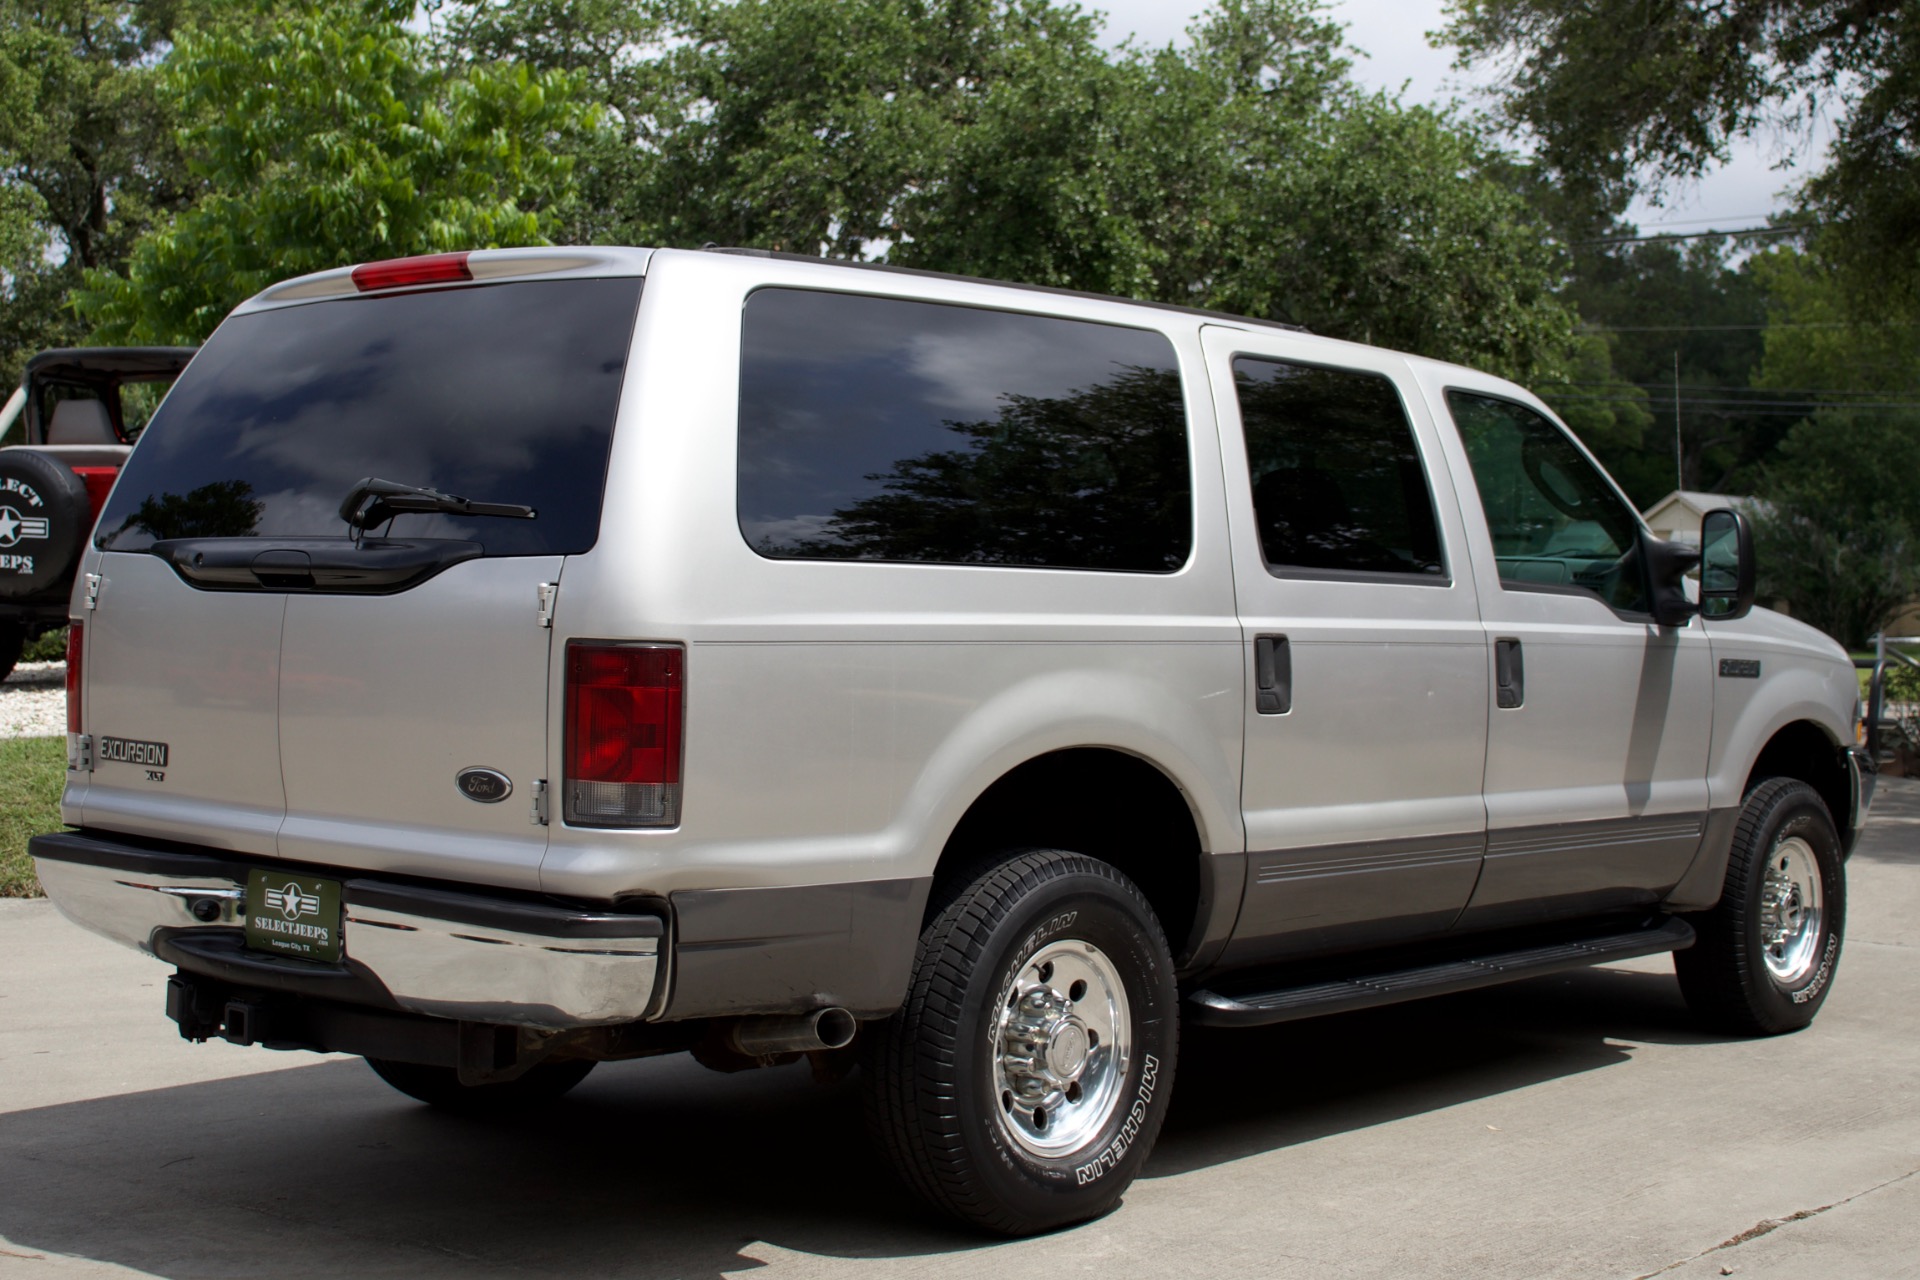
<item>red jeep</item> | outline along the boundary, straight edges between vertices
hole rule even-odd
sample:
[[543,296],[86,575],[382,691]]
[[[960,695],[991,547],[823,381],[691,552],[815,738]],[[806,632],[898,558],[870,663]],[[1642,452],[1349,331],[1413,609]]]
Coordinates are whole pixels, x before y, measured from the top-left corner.
[[73,575],[85,541],[131,447],[165,391],[198,349],[189,347],[55,349],[38,354],[28,361],[23,380],[0,412],[0,506],[0,679],[10,672],[30,640],[66,624]]

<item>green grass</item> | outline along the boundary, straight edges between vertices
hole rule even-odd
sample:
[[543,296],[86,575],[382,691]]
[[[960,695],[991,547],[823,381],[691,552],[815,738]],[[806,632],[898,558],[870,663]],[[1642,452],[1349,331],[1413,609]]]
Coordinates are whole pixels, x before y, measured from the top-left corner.
[[28,837],[62,828],[58,804],[66,776],[65,739],[56,737],[0,740],[0,897],[38,897],[41,891],[26,851]]

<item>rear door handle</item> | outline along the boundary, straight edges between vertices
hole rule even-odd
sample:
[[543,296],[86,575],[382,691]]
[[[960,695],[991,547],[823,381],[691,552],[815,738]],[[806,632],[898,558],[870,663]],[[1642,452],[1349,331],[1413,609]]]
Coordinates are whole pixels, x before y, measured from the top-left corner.
[[1289,642],[1285,635],[1260,635],[1255,640],[1256,674],[1256,709],[1259,714],[1268,715],[1287,714],[1291,708],[1292,675]]
[[1521,642],[1518,638],[1497,638],[1495,642],[1496,672],[1496,704],[1498,708],[1507,709],[1520,708],[1524,703],[1524,667]]

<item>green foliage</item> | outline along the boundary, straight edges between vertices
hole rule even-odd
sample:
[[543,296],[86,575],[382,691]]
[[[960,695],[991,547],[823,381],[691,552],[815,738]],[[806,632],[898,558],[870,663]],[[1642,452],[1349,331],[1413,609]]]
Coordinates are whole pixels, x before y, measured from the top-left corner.
[[1825,249],[1847,272],[1855,299],[1864,306],[1920,301],[1920,6],[1877,0],[1686,0],[1657,4],[1628,0],[1567,4],[1560,0],[1453,0],[1445,36],[1460,49],[1461,65],[1496,63],[1505,67],[1502,95],[1505,116],[1537,138],[1542,159],[1582,200],[1617,212],[1640,186],[1694,177],[1729,155],[1729,141],[1768,126],[1803,129],[1822,114],[1837,117],[1831,158],[1801,191],[1808,210],[1830,228]]
[[0,897],[39,897],[40,890],[26,846],[30,836],[63,829],[58,805],[66,774],[64,739],[57,737],[0,740]]
[[67,629],[63,626],[43,633],[24,647],[20,662],[48,662],[65,660],[67,643]]
[[1756,553],[1762,597],[1787,599],[1794,614],[1851,647],[1861,647],[1901,605],[1920,594],[1920,492],[1904,479],[1920,473],[1920,418],[1865,410],[1826,409],[1794,426],[1783,443],[1778,460],[1768,467],[1759,492],[1769,506],[1755,514]]
[[614,119],[619,145],[594,157],[595,199],[570,230],[645,243],[737,245],[840,256],[1240,311],[1528,377],[1571,370],[1581,358],[1569,311],[1552,296],[1562,268],[1544,225],[1504,177],[1512,162],[1485,147],[1467,122],[1356,91],[1338,30],[1311,0],[1223,0],[1200,21],[1186,50],[1103,49],[1094,17],[1045,0],[683,0],[544,0],[534,9],[492,1],[446,9],[443,40],[450,57],[472,63],[511,54],[536,67],[578,71]]
[[[1638,424],[1630,431],[1596,433],[1589,441],[1615,478],[1643,509],[1674,489],[1744,492],[1755,482],[1760,465],[1771,457],[1795,417],[1781,411],[1777,396],[1753,394],[1769,306],[1766,286],[1747,265],[1731,266],[1728,240],[1704,239],[1684,243],[1658,242],[1590,247],[1575,254],[1576,269],[1562,293],[1607,346],[1609,373],[1597,378],[1591,372],[1566,386],[1545,389],[1550,402],[1570,415],[1583,408],[1605,406],[1629,412]],[[1680,383],[1681,465],[1676,475],[1674,382]]]
[[1889,406],[1920,400],[1920,353],[1913,344],[1914,325],[1860,317],[1840,273],[1815,255],[1778,247],[1751,260],[1748,271],[1766,292],[1769,322],[1755,383],[1783,401],[1808,397],[1824,406],[1793,427],[1757,491],[1774,509],[1756,521],[1760,567],[1767,590],[1790,601],[1793,612],[1848,643],[1861,646],[1900,607],[1920,594],[1920,495],[1909,479],[1920,472],[1920,411]]
[[65,301],[85,269],[117,267],[141,231],[187,201],[192,185],[173,139],[174,115],[158,91],[154,63],[164,50],[181,5],[148,0],[0,0],[0,386],[15,386],[25,360],[38,349],[77,342],[85,330]]
[[76,299],[99,341],[167,343],[200,341],[233,305],[277,279],[359,261],[417,253],[545,242],[574,198],[572,150],[593,127],[593,113],[570,75],[513,65],[471,65],[450,74],[429,61],[425,39],[403,24],[410,7],[348,0],[301,0],[278,10],[244,9],[182,33],[162,72],[162,92],[184,115],[181,146],[206,193],[193,207],[139,241],[123,271],[91,269]]
[[1849,398],[1882,401],[1920,398],[1920,307],[1903,315],[1861,315],[1845,282],[1831,264],[1814,255],[1787,248],[1777,248],[1752,258],[1748,271],[1765,292],[1769,325],[1764,337],[1764,352],[1754,383],[1784,393],[1812,390],[1842,402]]

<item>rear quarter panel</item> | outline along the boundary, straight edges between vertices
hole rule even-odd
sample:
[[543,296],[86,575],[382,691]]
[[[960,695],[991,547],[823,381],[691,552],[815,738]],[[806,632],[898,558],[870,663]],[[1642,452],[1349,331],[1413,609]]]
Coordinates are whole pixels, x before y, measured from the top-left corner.
[[[1195,321],[1091,300],[1020,294],[986,285],[861,274],[764,259],[661,252],[650,266],[596,548],[566,563],[555,622],[556,645],[572,637],[673,641],[688,645],[684,819],[671,831],[605,831],[554,825],[541,879],[548,892],[597,897],[689,889],[812,884],[927,876],[967,805],[1012,766],[1056,748],[1105,745],[1150,760],[1184,790],[1207,851],[1242,850],[1239,792],[1243,697],[1240,628],[1234,612],[1217,440]],[[747,545],[736,520],[736,435],[742,307],[753,288],[775,284],[1015,308],[1160,330],[1173,342],[1183,372],[1196,498],[1193,552],[1184,570],[1168,575],[764,559]],[[561,778],[561,663],[552,664],[550,770]]]

